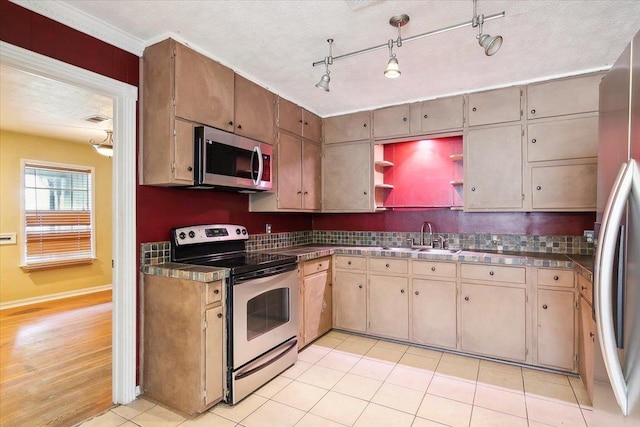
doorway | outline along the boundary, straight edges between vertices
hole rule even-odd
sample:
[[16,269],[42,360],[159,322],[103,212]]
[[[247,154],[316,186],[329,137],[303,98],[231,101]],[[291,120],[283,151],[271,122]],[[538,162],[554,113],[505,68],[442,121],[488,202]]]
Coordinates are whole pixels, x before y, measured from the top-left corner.
[[41,77],[54,80],[109,97],[113,100],[113,137],[118,143],[114,146],[112,186],[113,190],[113,271],[112,362],[112,399],[115,404],[128,404],[136,398],[136,260],[137,252],[135,235],[136,209],[136,116],[137,88],[130,85],[62,62],[4,42],[0,42],[0,64]]

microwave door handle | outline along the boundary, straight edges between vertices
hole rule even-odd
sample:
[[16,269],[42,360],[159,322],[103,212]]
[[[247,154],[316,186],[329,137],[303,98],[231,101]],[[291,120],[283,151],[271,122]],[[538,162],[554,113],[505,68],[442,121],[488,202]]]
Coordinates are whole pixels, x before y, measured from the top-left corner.
[[[254,185],[259,185],[262,180],[263,170],[264,165],[263,164],[263,159],[261,150],[259,146],[255,146],[251,158],[251,175]],[[255,154],[258,158],[258,171],[257,175],[255,179],[253,177],[253,160]]]
[[195,166],[194,177],[194,183],[197,185],[202,184],[204,181],[205,161],[206,155],[206,138],[204,141],[202,137],[198,137],[196,141],[194,165]]

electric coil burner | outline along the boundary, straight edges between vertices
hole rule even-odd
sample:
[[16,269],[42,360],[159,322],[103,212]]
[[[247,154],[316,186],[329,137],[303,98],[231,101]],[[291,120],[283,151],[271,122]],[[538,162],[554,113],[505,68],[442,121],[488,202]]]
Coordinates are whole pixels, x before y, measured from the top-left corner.
[[189,226],[171,229],[171,261],[198,265],[228,268],[230,273],[227,283],[225,305],[227,328],[227,388],[226,401],[231,404],[236,403],[296,362],[297,357],[298,305],[298,279],[296,257],[276,254],[246,252],[245,243],[249,236],[244,226],[225,224]]

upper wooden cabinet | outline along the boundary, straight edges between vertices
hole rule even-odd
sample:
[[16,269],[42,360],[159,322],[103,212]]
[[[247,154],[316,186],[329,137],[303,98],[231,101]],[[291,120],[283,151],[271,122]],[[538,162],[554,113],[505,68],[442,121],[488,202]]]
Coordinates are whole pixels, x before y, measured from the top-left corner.
[[263,142],[273,144],[275,137],[275,95],[266,89],[237,74],[235,77],[235,133]]
[[593,162],[574,164],[537,166],[531,167],[531,178],[532,210],[555,211],[596,211],[597,164]]
[[317,142],[321,142],[322,136],[322,119],[316,115],[293,103],[283,98],[278,98],[278,105],[276,123],[277,127],[309,140]]
[[426,101],[421,103],[421,130],[425,133],[431,133],[437,131],[441,131],[458,129],[462,129],[464,122],[464,96],[456,96]]
[[371,168],[373,155],[371,144],[367,142],[356,142],[356,143],[325,145],[322,170],[323,184],[323,211],[334,211],[345,212],[368,211],[372,210],[372,173]]
[[227,130],[233,130],[234,81],[233,71],[178,43],[174,40],[168,39],[146,48],[143,56],[142,107],[143,134],[140,146],[142,161],[141,184],[169,186],[193,184],[193,126],[203,124]]
[[326,144],[355,141],[366,140],[371,139],[371,124],[370,111],[360,112],[339,116],[336,116],[324,119],[324,143]]
[[387,138],[401,136],[410,135],[410,105],[408,104],[378,109],[373,111],[373,137],[376,139]]
[[546,121],[530,123],[527,128],[527,153],[529,162],[576,159],[583,158],[597,157],[598,141],[598,116],[592,116],[562,120]]
[[521,89],[518,87],[510,87],[508,88],[468,94],[468,101],[468,114],[469,126],[473,126],[497,123],[516,121],[521,120]]
[[599,84],[603,76],[602,74],[593,74],[595,75],[582,76],[531,84],[527,86],[527,118],[532,119],[563,115],[598,111],[599,105]]

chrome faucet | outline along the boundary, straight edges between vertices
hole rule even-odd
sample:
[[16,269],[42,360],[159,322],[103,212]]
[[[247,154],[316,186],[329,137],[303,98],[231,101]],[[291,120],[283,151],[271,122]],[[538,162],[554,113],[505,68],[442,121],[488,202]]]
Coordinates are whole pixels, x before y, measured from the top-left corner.
[[[427,221],[424,221],[421,227],[420,236],[420,246],[424,246],[432,248],[433,246],[433,228],[431,223]],[[429,244],[427,245],[424,238],[425,226],[425,225],[428,226],[429,230]]]

